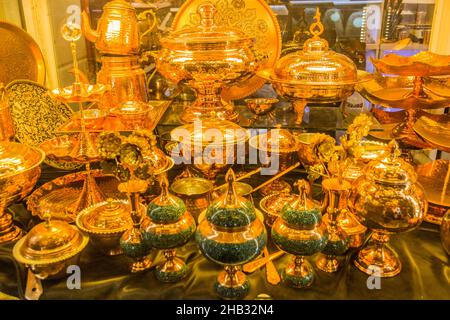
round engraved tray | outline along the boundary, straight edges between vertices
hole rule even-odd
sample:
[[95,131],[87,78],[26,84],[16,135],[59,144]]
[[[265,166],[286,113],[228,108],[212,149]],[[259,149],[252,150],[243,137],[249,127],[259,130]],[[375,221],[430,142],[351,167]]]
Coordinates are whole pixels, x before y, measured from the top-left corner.
[[[76,212],[77,202],[86,177],[86,172],[77,172],[62,176],[44,184],[33,192],[28,198],[27,203],[27,208],[33,215],[43,219],[44,214],[50,214],[53,219],[58,219],[70,222],[74,222],[78,212]],[[118,187],[119,181],[112,175],[103,174],[101,170],[92,170],[91,174],[100,189],[107,198],[120,199],[126,199],[126,196],[118,191]]]
[[439,159],[422,165],[417,166],[416,171],[418,175],[418,180],[425,190],[425,194],[428,201],[433,204],[445,207],[450,207],[450,187],[448,184],[446,187],[446,178],[450,180],[450,167],[449,165],[450,161],[448,160]]

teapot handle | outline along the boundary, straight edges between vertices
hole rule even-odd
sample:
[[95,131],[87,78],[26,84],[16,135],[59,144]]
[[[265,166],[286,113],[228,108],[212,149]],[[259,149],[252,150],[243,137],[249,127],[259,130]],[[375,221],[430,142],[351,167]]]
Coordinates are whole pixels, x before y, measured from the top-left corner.
[[138,21],[143,21],[147,19],[149,22],[151,18],[152,19],[152,23],[151,26],[149,26],[147,30],[140,35],[140,43],[144,42],[143,41],[143,38],[152,31],[155,27],[157,23],[157,18],[155,12],[152,10],[147,10],[142,12],[137,16]]

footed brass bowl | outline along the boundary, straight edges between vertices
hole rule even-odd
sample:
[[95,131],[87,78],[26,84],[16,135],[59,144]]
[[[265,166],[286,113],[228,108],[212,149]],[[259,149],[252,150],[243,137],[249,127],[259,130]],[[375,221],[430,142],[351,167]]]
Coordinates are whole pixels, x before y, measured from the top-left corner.
[[275,104],[279,102],[279,100],[275,98],[256,98],[252,99],[245,99],[245,101],[249,110],[253,113],[258,116],[261,115],[265,115],[271,112],[274,108]]

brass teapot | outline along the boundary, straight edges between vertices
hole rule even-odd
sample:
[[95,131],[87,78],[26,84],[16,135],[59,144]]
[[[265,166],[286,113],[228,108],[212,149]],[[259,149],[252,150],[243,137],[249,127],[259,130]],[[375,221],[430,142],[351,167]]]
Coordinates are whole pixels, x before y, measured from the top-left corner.
[[83,33],[88,40],[95,43],[96,48],[103,54],[122,55],[130,55],[138,53],[140,41],[139,39],[138,20],[135,10],[128,0],[112,0],[103,7],[103,13],[98,22],[97,30],[93,30],[90,25],[88,12],[83,11],[82,15],[83,29]]

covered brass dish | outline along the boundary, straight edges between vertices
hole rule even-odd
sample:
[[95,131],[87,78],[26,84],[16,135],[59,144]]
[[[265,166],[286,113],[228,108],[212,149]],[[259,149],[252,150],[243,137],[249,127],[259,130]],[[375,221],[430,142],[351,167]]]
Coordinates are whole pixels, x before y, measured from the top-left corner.
[[76,223],[79,229],[88,234],[91,242],[98,250],[107,255],[115,255],[123,253],[120,247],[120,238],[123,233],[132,227],[133,223],[131,218],[129,201],[123,200],[117,200],[109,199],[105,202],[101,202],[85,209],[78,214],[76,219]]
[[26,265],[38,279],[50,279],[59,278],[67,275],[67,267],[71,265],[77,265],[81,251],[85,248],[89,240],[88,236],[83,234],[74,226],[69,225],[67,222],[55,220],[50,221],[47,216],[47,221],[41,223],[32,228],[28,234],[17,242],[13,249],[13,256],[18,262]]
[[171,34],[160,41],[163,48],[156,58],[156,66],[160,73],[171,81],[177,83],[186,84],[197,92],[197,99],[192,105],[187,107],[181,116],[181,120],[186,123],[192,122],[196,119],[213,118],[227,119],[233,121],[237,119],[237,115],[232,106],[223,102],[221,98],[221,92],[224,86],[251,76],[256,71],[258,64],[253,48],[254,40],[246,35],[241,30],[216,25],[214,18],[216,8],[209,2],[205,2],[198,7],[198,11],[201,21],[198,26],[184,28]]
[[410,231],[414,229],[420,225],[427,211],[428,206],[422,186],[417,181],[417,175],[413,167],[399,157],[398,145],[394,139],[389,145],[391,152],[377,160],[372,161],[365,167],[363,176],[357,179],[353,186],[350,203],[351,209],[361,223],[373,232],[371,241],[361,249],[355,261],[355,265],[362,271],[371,275],[376,267],[380,277],[391,277],[397,275],[401,270],[401,263],[396,253],[387,246],[390,235]]

